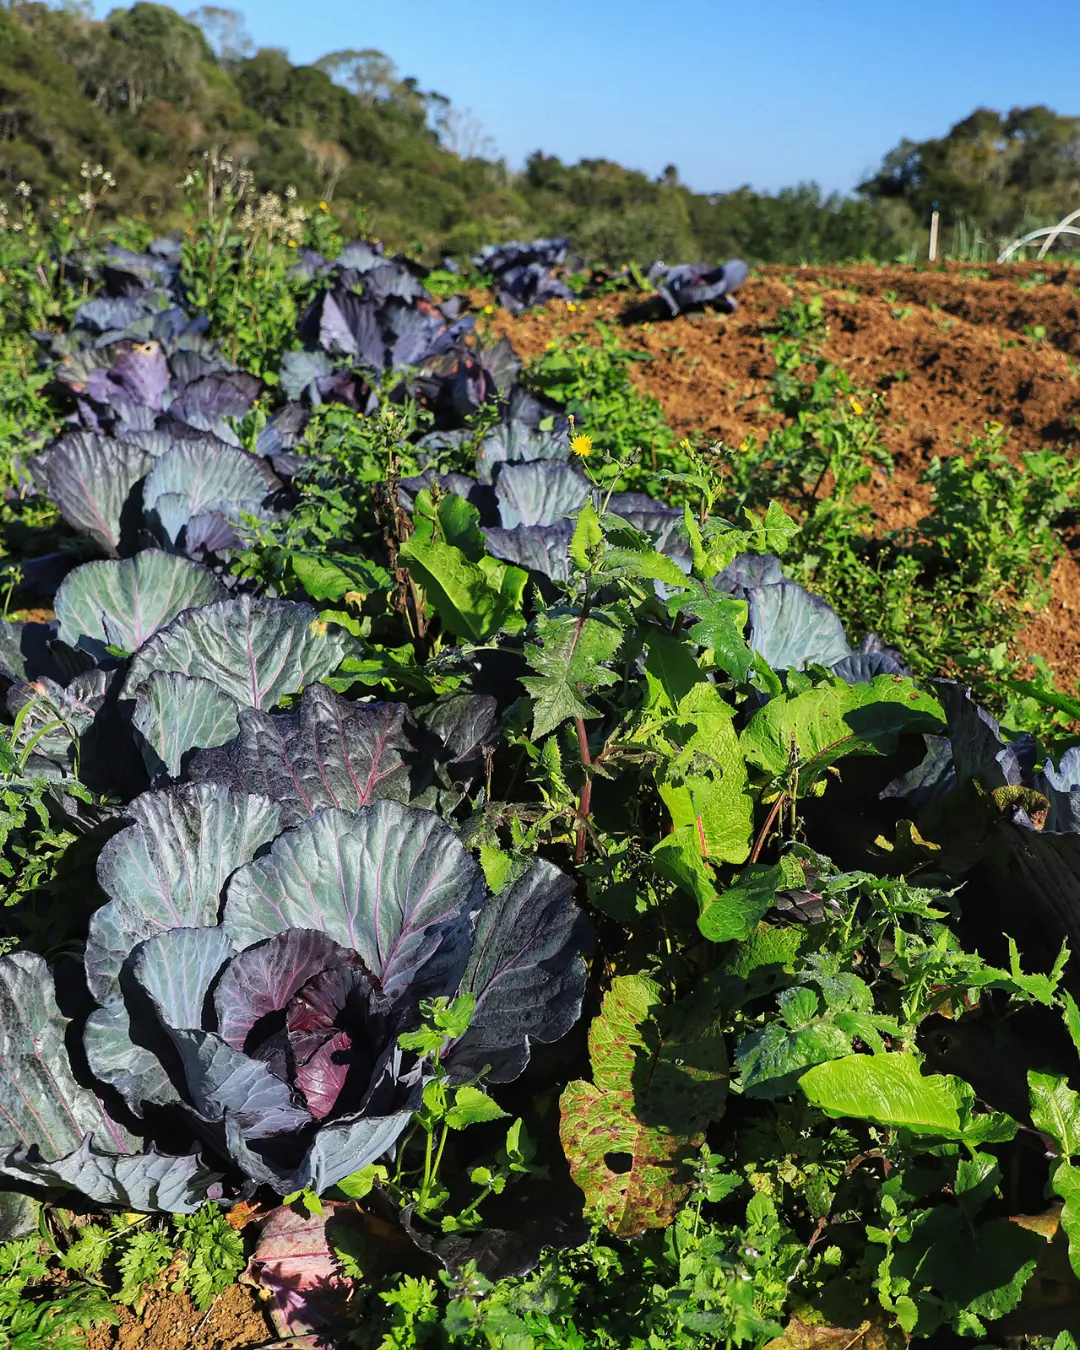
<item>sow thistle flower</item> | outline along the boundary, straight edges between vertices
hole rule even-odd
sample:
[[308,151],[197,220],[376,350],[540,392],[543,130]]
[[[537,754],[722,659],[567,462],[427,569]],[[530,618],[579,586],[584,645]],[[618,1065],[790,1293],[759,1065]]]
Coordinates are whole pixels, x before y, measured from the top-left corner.
[[862,403],[856,398],[852,396],[849,400],[852,409],[856,415],[862,415],[864,411]]
[[593,447],[593,440],[589,434],[579,433],[572,436],[570,442],[570,450],[574,454],[581,457],[586,457],[591,454]]

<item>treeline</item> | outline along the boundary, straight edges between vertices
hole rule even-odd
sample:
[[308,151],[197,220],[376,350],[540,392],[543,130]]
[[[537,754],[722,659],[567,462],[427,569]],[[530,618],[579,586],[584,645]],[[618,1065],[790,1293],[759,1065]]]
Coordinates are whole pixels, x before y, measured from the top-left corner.
[[1006,114],[981,109],[938,140],[901,143],[853,197],[827,196],[811,183],[770,195],[748,189],[703,195],[683,185],[672,165],[657,180],[603,159],[569,165],[538,151],[519,174],[494,157],[479,126],[441,95],[401,76],[387,56],[371,49],[336,51],[311,66],[295,66],[280,49],[254,49],[236,12],[209,5],[185,18],[163,5],[140,3],[95,22],[77,3],[60,8],[12,0],[0,12],[0,198],[9,200],[24,181],[43,202],[79,188],[82,164],[103,164],[117,179],[110,208],[171,224],[182,202],[179,184],[203,151],[216,150],[252,172],[257,192],[279,192],[294,184],[302,199],[331,201],[338,212],[360,199],[388,243],[428,253],[468,254],[484,243],[519,236],[566,234],[594,261],[719,259],[736,253],[753,261],[892,260],[921,248],[932,203],[939,203],[953,240],[982,241],[987,253],[1027,225],[1052,223],[1080,200],[1080,120],[1037,107]]

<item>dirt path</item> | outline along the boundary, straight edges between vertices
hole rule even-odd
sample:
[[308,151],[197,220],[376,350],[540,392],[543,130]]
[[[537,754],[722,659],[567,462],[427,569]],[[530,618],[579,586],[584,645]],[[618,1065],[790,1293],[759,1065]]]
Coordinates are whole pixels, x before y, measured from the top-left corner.
[[[989,421],[1009,428],[1009,454],[1050,446],[1080,454],[1080,269],[1021,263],[1015,266],[876,267],[761,268],[744,284],[735,315],[705,314],[619,328],[624,342],[654,357],[634,370],[638,384],[659,400],[671,425],[679,431],[702,431],[733,446],[771,426],[765,391],[773,363],[763,335],[779,310],[794,299],[820,295],[829,331],[824,354],[845,368],[856,385],[881,396],[884,413],[883,440],[895,459],[895,475],[872,494],[872,506],[883,530],[912,524],[924,513],[930,496],[919,478],[933,456],[957,453]],[[1064,681],[1080,681],[1080,539],[1055,569],[1053,601],[1045,612],[1035,616],[1024,638],[1027,649],[1045,656]],[[513,318],[500,312],[490,320],[490,331],[508,335],[523,358],[535,357],[556,337],[589,332],[595,318],[618,324],[628,301],[617,295],[585,303],[572,312],[561,304]]]

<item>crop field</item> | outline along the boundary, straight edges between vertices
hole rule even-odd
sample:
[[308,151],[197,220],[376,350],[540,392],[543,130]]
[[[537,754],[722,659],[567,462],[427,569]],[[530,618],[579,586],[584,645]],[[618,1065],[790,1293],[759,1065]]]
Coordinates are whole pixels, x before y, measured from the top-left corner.
[[505,1347],[509,1350],[889,1350],[916,1343],[1076,1350],[1080,1308],[1080,608],[1076,506],[1080,482],[1080,269],[1073,264],[587,268],[557,239],[496,246],[433,268],[357,232],[326,204],[263,194],[228,162],[209,157],[186,181],[184,221],[160,237],[140,219],[94,215],[110,187],[97,167],[65,214],[20,193],[0,233],[0,1198],[0,1350]]

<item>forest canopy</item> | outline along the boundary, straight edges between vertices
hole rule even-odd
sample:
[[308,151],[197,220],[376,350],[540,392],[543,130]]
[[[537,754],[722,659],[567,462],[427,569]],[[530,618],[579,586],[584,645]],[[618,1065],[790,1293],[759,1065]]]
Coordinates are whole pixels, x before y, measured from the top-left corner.
[[488,241],[532,235],[568,235],[590,261],[717,259],[736,254],[754,261],[793,262],[900,257],[922,240],[931,204],[938,203],[946,221],[996,240],[1057,219],[1080,201],[1080,120],[1038,107],[999,112],[980,108],[938,139],[901,142],[852,196],[826,195],[812,182],[764,195],[749,188],[703,193],[686,187],[672,164],[657,178],[599,157],[570,164],[537,150],[519,173],[500,160],[474,116],[400,72],[389,55],[363,46],[329,53],[311,65],[294,65],[282,49],[255,47],[237,11],[209,5],[184,17],[166,6],[142,2],[95,21],[77,3],[58,8],[16,0],[0,10],[0,198],[10,200],[21,182],[40,200],[78,186],[83,163],[102,164],[117,180],[110,209],[172,224],[182,203],[180,183],[201,154],[215,150],[252,172],[256,190],[280,192],[292,184],[303,200],[363,204],[386,242],[430,254],[466,255]]

